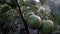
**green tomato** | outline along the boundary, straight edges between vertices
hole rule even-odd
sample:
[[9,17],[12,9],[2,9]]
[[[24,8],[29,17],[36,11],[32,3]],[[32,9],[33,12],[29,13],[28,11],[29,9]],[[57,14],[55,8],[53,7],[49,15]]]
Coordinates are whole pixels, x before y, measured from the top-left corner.
[[41,22],[41,18],[40,17],[35,15],[33,15],[29,16],[29,18],[27,19],[27,23],[28,27],[33,28],[31,29],[35,29],[40,28],[40,27],[42,23]]
[[49,20],[42,20],[42,25],[41,29],[40,29],[43,34],[48,34],[54,30],[55,26],[53,21]]

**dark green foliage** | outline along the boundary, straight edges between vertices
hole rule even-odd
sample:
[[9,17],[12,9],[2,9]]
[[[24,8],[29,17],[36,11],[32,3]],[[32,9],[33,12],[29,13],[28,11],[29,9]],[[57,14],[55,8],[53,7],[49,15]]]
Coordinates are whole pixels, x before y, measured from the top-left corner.
[[[12,1],[12,0],[10,2],[7,2],[7,3],[2,3],[2,4],[0,4],[0,30],[2,32],[2,34],[8,34],[11,31],[11,32],[14,32],[14,33],[17,32],[18,30],[20,30],[20,26],[18,26],[20,24],[20,21],[19,20],[21,20],[21,18],[19,18],[19,13],[17,12],[17,9],[15,9],[16,8],[16,5],[14,5],[14,2],[13,2],[14,0]],[[13,5],[13,6],[10,6]],[[12,4],[10,5],[10,4]],[[11,2],[12,2],[12,3]],[[8,3],[8,4],[7,3]],[[12,34],[13,34],[13,33]]]
[[17,5],[15,0],[5,0],[5,2],[9,3],[9,5],[13,8],[15,8]]
[[[28,23],[27,24],[29,28],[35,28],[35,29],[38,29],[43,26],[42,25],[44,26],[42,31],[44,31],[46,33],[47,32],[49,33],[52,27],[53,28],[53,24],[47,22],[44,22],[43,24],[41,24],[42,22],[41,22],[41,18],[45,19],[49,17],[46,17],[45,12],[42,12],[43,10],[39,12],[39,14],[38,14],[38,11],[37,11],[39,7],[36,6],[36,2],[35,1],[23,1],[23,0],[18,0],[18,2],[20,7],[17,6],[17,3],[16,0],[0,0],[0,32],[2,32],[2,34],[26,34],[26,30],[25,27],[24,27],[25,25],[24,24],[26,24],[24,20],[24,24],[22,24],[23,23],[22,20],[24,18]],[[51,20],[54,20],[55,19],[55,21],[57,21],[58,22],[59,21],[60,22],[60,19],[59,18],[60,18],[60,16],[59,15],[54,15],[52,14],[52,16],[54,19]],[[23,16],[23,18],[21,18],[21,13],[19,12],[19,8],[21,9]],[[45,3],[45,0],[40,0],[42,5],[41,6]],[[40,13],[44,15],[41,17]],[[45,27],[48,27],[44,30]],[[54,27],[55,27],[55,24],[54,24]],[[58,27],[57,29],[59,29]],[[55,30],[54,28],[53,30]],[[48,6],[46,5],[46,6]],[[49,26],[51,26],[49,27]],[[20,14],[19,13],[20,13]],[[39,15],[39,16],[38,16]],[[44,17],[43,17],[44,16]],[[59,16],[59,17],[58,17]],[[41,18],[40,17],[41,17]],[[45,18],[46,17],[46,18]],[[48,24],[49,24],[49,25]],[[49,31],[48,30],[49,30]]]

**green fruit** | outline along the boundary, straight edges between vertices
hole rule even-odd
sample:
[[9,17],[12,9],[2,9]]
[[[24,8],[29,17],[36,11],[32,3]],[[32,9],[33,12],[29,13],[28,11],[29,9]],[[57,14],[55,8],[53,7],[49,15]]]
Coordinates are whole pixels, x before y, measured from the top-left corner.
[[27,19],[30,15],[34,15],[34,12],[30,11],[31,12],[25,12],[24,15],[25,20],[27,20]]
[[27,19],[27,23],[28,27],[35,29],[39,28],[41,25],[41,18],[40,17],[35,15],[33,15],[29,16],[29,18]]
[[53,31],[55,26],[54,25],[53,21],[49,20],[42,20],[42,24],[41,31],[43,34],[48,34]]
[[26,16],[34,14],[34,12],[26,12],[24,15]]
[[[40,6],[37,12],[40,13],[41,13],[42,16],[49,15],[51,11],[50,10],[49,6],[47,5],[42,5],[44,6]],[[46,6],[47,6],[47,7],[46,8]]]
[[39,11],[37,11],[39,15],[42,14],[40,15],[45,16],[47,11],[46,10],[44,7],[45,6],[41,6],[38,10]]

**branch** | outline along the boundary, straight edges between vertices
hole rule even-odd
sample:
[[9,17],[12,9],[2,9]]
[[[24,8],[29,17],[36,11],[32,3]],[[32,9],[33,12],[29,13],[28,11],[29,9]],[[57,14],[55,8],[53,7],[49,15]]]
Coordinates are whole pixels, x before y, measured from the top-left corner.
[[18,3],[18,0],[16,0],[17,5],[19,9],[19,14],[20,14],[23,21],[24,25],[26,29],[27,34],[29,34],[27,23],[23,17],[20,7]]

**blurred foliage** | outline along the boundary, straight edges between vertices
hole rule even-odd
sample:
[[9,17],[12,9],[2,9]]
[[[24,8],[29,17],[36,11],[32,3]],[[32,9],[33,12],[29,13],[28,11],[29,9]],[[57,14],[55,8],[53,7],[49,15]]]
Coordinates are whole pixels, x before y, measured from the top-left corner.
[[41,4],[43,5],[44,4],[46,0],[40,0]]
[[[1,0],[2,2],[0,2],[0,31],[2,31],[3,32],[4,29],[8,29],[9,32],[9,34],[13,34],[15,32],[15,34],[25,34],[26,33],[25,30],[21,29],[22,26],[21,24],[22,24],[22,19],[21,19],[21,16],[20,16],[18,11],[19,10],[16,1],[15,0]],[[37,11],[40,8],[40,6],[38,7],[35,6],[38,5],[36,2],[33,1],[31,2],[27,0],[27,1],[24,1],[24,0],[18,0],[19,5],[22,12],[23,16],[26,15],[24,14],[26,12],[26,14],[28,13],[31,12],[32,15],[32,11],[34,14],[39,16],[40,14]],[[56,17],[60,15],[56,15],[56,16],[52,14],[52,16],[53,18],[50,18],[55,21],[60,23],[60,19],[59,19],[60,17]],[[39,4],[41,4],[42,7],[43,4],[45,4],[45,0],[40,0]],[[53,18],[55,18],[53,19]],[[39,14],[39,15],[38,15]],[[50,15],[51,16],[51,15]],[[20,27],[21,26],[21,27]],[[24,33],[23,33],[24,32]]]
[[[0,4],[0,31],[2,31],[2,33],[5,33],[3,32],[4,29],[7,29],[9,32],[11,31],[11,32],[19,31],[20,30],[20,25],[19,24],[20,24],[21,20],[20,16],[19,16],[18,10],[16,9],[16,5],[13,4],[17,2],[14,2],[14,0],[5,0],[5,2],[7,2],[7,3],[4,3],[2,2],[2,4]],[[10,1],[10,2],[9,2]],[[8,4],[7,3],[8,3]],[[10,4],[11,3],[11,4]],[[12,6],[11,5],[12,5]],[[6,30],[5,31],[6,31]],[[7,33],[6,33],[7,34]],[[13,34],[13,33],[12,34]]]
[[[5,33],[3,32],[4,30],[6,31],[5,29],[7,29],[8,31],[6,34],[8,34],[8,33],[10,34],[10,33],[12,34],[15,33],[15,34],[18,34],[19,31],[19,34],[22,33],[23,34],[24,31],[24,34],[26,33],[24,30],[20,30],[22,28],[20,27],[21,25],[20,24],[22,23],[22,20],[18,12],[18,7],[15,0],[5,0],[3,1],[3,0],[1,0],[2,2],[0,2],[0,31],[2,31],[2,33]],[[28,1],[18,0],[20,7],[22,8],[23,7],[23,9],[20,9],[23,10],[23,9],[28,10],[28,11],[30,10],[34,12],[35,10],[37,10],[37,7],[36,7],[28,2]],[[28,10],[28,7],[30,7],[29,10]],[[23,13],[23,11],[22,12]],[[25,6],[25,7],[24,7]]]

